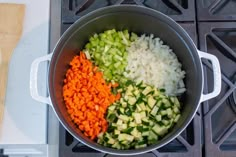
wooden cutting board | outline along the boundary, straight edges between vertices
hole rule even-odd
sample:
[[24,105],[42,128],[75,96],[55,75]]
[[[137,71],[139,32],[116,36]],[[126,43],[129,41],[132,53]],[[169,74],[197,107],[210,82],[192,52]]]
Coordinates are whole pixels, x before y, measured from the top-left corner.
[[6,93],[8,70],[8,66],[13,52],[21,36],[22,32],[24,15],[25,13],[25,5],[21,4],[12,4],[0,3],[0,127],[1,129],[2,120],[4,112],[4,106]]

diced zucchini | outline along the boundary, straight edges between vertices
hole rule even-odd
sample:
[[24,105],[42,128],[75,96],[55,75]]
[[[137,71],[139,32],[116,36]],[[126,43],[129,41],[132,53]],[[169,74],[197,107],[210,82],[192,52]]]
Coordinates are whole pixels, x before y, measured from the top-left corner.
[[129,85],[127,88],[127,92],[128,91],[132,92],[134,90],[133,85]]
[[134,127],[130,127],[124,130],[121,131],[124,133],[129,134],[133,131]]
[[154,116],[156,116],[159,108],[156,106],[154,106],[150,114]]
[[159,96],[160,95],[160,91],[158,89],[154,88],[154,92],[153,96]]
[[151,92],[152,92],[152,88],[149,86],[148,86],[141,92],[146,96],[147,95]]
[[131,97],[131,95],[128,99],[128,103],[131,105],[134,105],[136,102],[136,98],[135,97]]
[[124,114],[124,110],[125,112],[124,108],[121,107],[119,108],[117,113],[120,114]]
[[142,124],[148,126],[149,125],[149,121],[147,117],[143,118],[142,119]]
[[174,120],[175,123],[178,122],[179,118],[180,118],[180,114],[176,115],[176,116]]
[[144,111],[146,110],[146,106],[145,106],[144,102],[143,102],[139,104],[140,108]]
[[180,108],[180,104],[178,98],[176,97],[174,97],[174,104],[179,108]]
[[123,106],[121,107],[126,108],[127,107],[127,103],[125,102],[124,102],[120,104]]
[[156,100],[151,96],[149,96],[148,99],[148,104],[151,109],[153,108],[156,102]]
[[167,112],[167,116],[170,118],[174,117],[173,116],[173,110],[172,112],[171,108],[169,108],[165,111]]
[[164,104],[165,108],[171,107],[171,105],[168,99],[163,99],[162,101]]
[[114,105],[110,105],[112,106],[109,106],[108,110],[113,111],[115,110],[116,106]]
[[161,112],[160,110],[160,113],[162,116],[167,115],[167,111],[166,110],[162,110]]
[[170,122],[170,121],[164,119],[164,120],[161,121],[163,124],[167,126]]
[[113,122],[116,118],[116,114],[112,113],[110,113],[109,115],[108,113],[107,119],[109,122]]
[[130,122],[129,125],[131,127],[136,127],[138,125],[136,123],[132,122]]
[[143,111],[140,113],[141,119],[142,119],[146,117],[146,113],[147,112]]
[[135,149],[137,149],[147,147],[147,144],[144,144],[140,145],[135,145]]
[[135,128],[134,128],[131,133],[131,136],[132,134],[134,138],[135,137],[137,139],[141,138],[142,135],[141,132],[140,132]]
[[154,127],[152,129],[154,132],[161,136],[165,134],[166,132],[167,134],[168,128],[167,127],[158,125],[157,123],[155,126],[154,124]]
[[158,122],[160,122],[162,120],[162,116],[160,115],[156,115],[155,117]]
[[133,118],[134,116],[135,121],[137,124],[141,124],[141,115],[138,113],[133,113]]
[[127,129],[127,123],[125,123],[121,125],[121,128],[122,130]]
[[142,109],[139,104],[137,104],[137,109],[139,113],[140,111],[141,113]]
[[109,138],[108,142],[106,143],[113,144],[115,143],[115,141],[113,138]]
[[125,115],[119,115],[119,117],[118,118],[122,120],[127,122],[128,120],[129,122],[129,117]]
[[118,129],[114,130],[114,134],[117,135],[121,134],[120,133],[120,130],[116,130]]
[[137,95],[138,97],[140,93],[139,90],[134,90],[133,94],[137,97]]
[[175,114],[176,112],[176,114],[180,113],[180,111],[178,107],[174,106],[173,110]]
[[119,141],[126,141],[127,140],[131,142],[131,140],[132,142],[134,138],[135,137],[127,134],[126,134],[123,133],[119,135],[118,138]]
[[149,140],[157,140],[158,138],[158,137],[153,131],[149,131],[148,141]]
[[119,118],[116,124],[118,125],[122,125],[123,123],[124,122],[120,119]]
[[142,132],[142,136],[149,136],[149,131],[144,131],[146,132]]

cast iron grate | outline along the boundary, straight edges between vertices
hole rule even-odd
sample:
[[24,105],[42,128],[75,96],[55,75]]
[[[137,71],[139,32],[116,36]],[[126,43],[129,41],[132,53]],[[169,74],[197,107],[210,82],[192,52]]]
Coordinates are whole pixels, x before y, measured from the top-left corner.
[[[221,65],[222,75],[222,89],[220,95],[215,98],[210,100],[203,103],[203,116],[204,124],[205,146],[205,153],[206,157],[211,157],[215,155],[219,157],[231,157],[235,156],[236,152],[236,113],[233,108],[235,102],[231,100],[234,95],[235,98],[236,86],[235,80],[236,74],[236,22],[229,22],[225,23],[221,22],[213,22],[209,23],[205,22],[199,22],[199,33],[200,49],[207,52],[217,56],[219,60]],[[205,85],[205,90],[210,91],[212,90],[213,83],[212,82],[212,68],[208,61],[204,61],[205,67],[205,71],[207,75],[207,80],[208,90]]]
[[[140,155],[135,155],[138,157],[180,157],[178,156],[185,157],[190,157],[188,156],[197,157],[201,157],[200,136],[201,122],[200,124],[201,119],[199,114],[197,114],[191,123],[183,133],[174,140],[165,146],[157,150],[155,150],[151,152]],[[68,156],[73,157],[82,156],[86,157],[90,156],[99,157],[109,156],[114,157],[114,155],[111,155],[99,152],[86,146],[79,142],[74,138],[62,127],[64,126],[60,126],[60,139],[59,145],[60,143],[59,150],[59,156],[63,157],[64,156]]]
[[120,5],[124,4],[139,5],[151,8],[162,12],[167,15],[171,17],[176,21],[194,21],[195,19],[195,0],[62,0],[62,23],[67,24],[65,23],[71,24],[75,22],[76,20],[90,12],[99,8],[100,8],[113,5]]
[[198,20],[201,21],[229,21],[236,20],[236,1],[234,0],[197,0],[198,16]]
[[[201,157],[202,155],[201,144],[201,109],[199,109],[196,115],[193,120],[183,133],[174,140],[167,145],[159,149],[152,152],[146,153],[141,155],[137,155],[137,157],[190,157],[188,156],[195,157]],[[59,135],[60,133],[59,146],[59,155],[62,157],[67,156],[74,157],[78,156],[85,157],[92,156],[97,157],[110,156],[114,156],[112,155],[106,154],[99,152],[84,145],[78,141],[63,128],[63,126],[60,126]],[[195,43],[197,43],[196,29],[195,24],[194,22],[188,22],[186,23],[180,23],[180,24],[188,33]],[[71,24],[62,24],[61,32],[63,33],[70,25]]]

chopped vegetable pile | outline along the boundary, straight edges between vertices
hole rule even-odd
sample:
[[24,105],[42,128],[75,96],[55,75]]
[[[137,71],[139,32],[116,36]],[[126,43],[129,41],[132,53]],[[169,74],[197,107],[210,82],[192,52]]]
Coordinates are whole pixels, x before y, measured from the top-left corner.
[[98,143],[110,147],[120,149],[125,149],[146,147],[149,143],[150,144],[156,143],[157,140],[165,135],[172,126],[177,122],[180,117],[180,103],[176,97],[168,97],[164,95],[164,93],[151,86],[141,83],[137,84],[131,84],[124,90],[123,97],[117,102],[112,105],[108,108],[107,118],[109,125],[107,132],[103,133],[99,135]]
[[[91,61],[87,60],[83,52],[81,52],[79,56],[75,56],[70,63],[70,67],[66,74],[66,78],[64,81],[63,91],[63,95],[67,110],[75,124],[77,124],[80,130],[84,131],[84,134],[92,139],[96,138],[100,132],[105,132],[107,128],[107,122],[104,117],[108,106],[113,103],[120,98],[119,94],[115,95],[111,93],[111,88],[112,84],[107,84],[103,78],[103,74],[97,70],[97,67],[93,66]],[[114,86],[118,86],[115,83]]]
[[[153,39],[153,36],[145,38],[145,44],[143,41],[145,36],[138,37],[135,33],[131,33],[127,30],[119,31],[112,29],[99,34],[94,34],[86,45],[84,51],[74,57],[70,63],[70,67],[67,71],[64,81],[63,92],[63,96],[67,111],[73,121],[83,133],[86,136],[104,146],[119,149],[136,149],[148,146],[155,143],[166,135],[170,130],[178,121],[181,116],[181,104],[176,96],[183,93],[185,90],[183,80],[185,72],[181,70],[181,65],[172,51],[168,46],[162,44],[158,38]],[[153,61],[153,57],[161,60],[151,67],[149,67],[149,61]],[[176,73],[182,72],[181,77],[176,78]],[[162,77],[171,76],[170,79],[163,78],[161,79],[155,77]],[[168,61],[168,55],[172,55],[172,61]],[[152,71],[155,66],[160,66],[158,70]],[[131,53],[132,49],[137,51]],[[150,76],[153,80],[149,81]],[[182,88],[181,92],[178,88]],[[161,55],[158,58],[157,54]]]
[[125,82],[125,78],[124,78],[123,74],[127,65],[127,52],[126,47],[130,45],[131,41],[133,41],[136,37],[136,36],[133,32],[131,36],[128,30],[122,31],[116,31],[115,29],[109,30],[108,30],[103,33],[97,34],[96,34],[92,37],[89,39],[89,43],[86,44],[85,48],[86,48],[85,52],[89,52],[85,54],[87,54],[94,61],[95,65],[97,65],[104,74],[105,79],[109,81],[113,80],[116,81]]

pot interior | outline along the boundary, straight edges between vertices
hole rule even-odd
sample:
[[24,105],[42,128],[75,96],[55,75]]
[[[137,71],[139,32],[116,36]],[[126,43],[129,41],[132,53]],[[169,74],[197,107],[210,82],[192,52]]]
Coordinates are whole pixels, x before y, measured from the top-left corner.
[[[162,14],[147,8],[132,6],[114,6],[99,10],[82,18],[74,24],[64,33],[56,47],[50,64],[49,75],[49,86],[50,94],[54,108],[62,124],[68,129],[71,134],[91,147],[111,153],[126,154],[142,153],[164,145],[172,140],[176,135],[180,133],[191,120],[198,107],[199,101],[201,95],[203,82],[201,64],[195,45],[193,43],[179,25]],[[155,144],[148,147],[136,150],[117,150],[101,146],[85,137],[74,124],[67,113],[63,99],[62,93],[63,81],[66,71],[69,67],[68,63],[72,60],[73,57],[79,53],[88,41],[89,38],[95,33],[99,33],[109,29],[123,30],[127,29],[140,35],[143,34],[154,34],[155,37],[159,37],[163,40],[165,44],[169,45],[177,56],[183,67],[182,67],[186,72],[185,84],[187,90],[183,96],[182,101],[183,105],[181,113],[182,115],[179,121],[169,133],[162,139]]]

